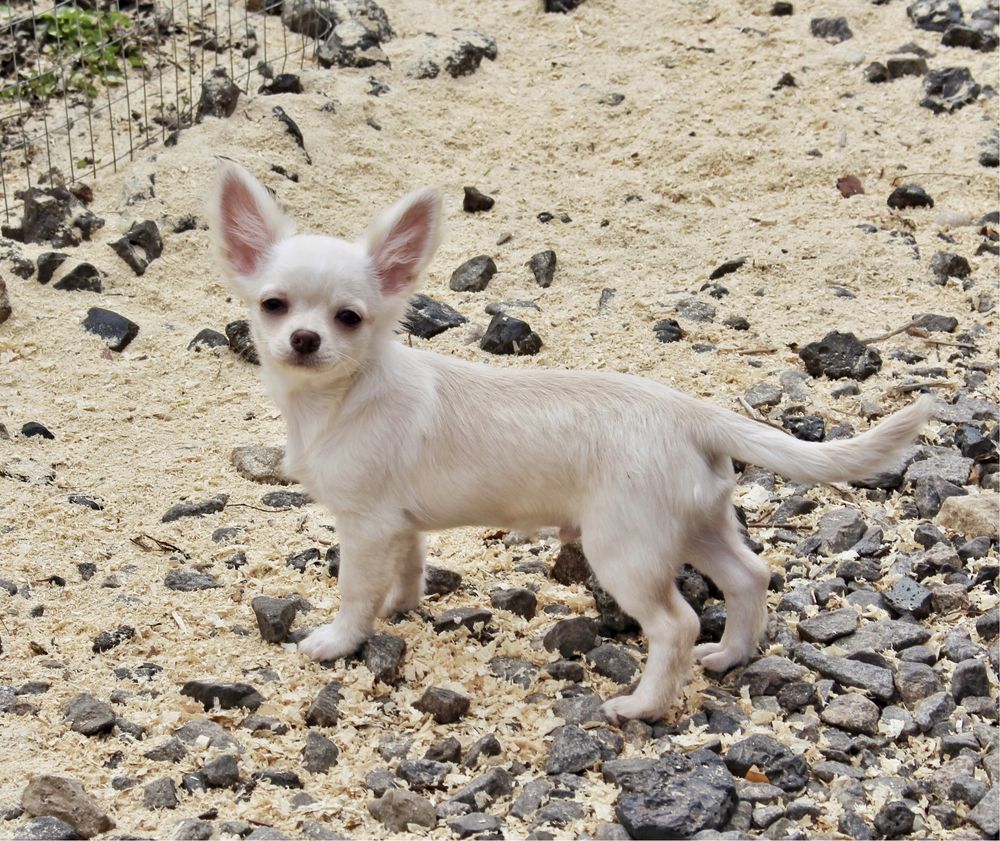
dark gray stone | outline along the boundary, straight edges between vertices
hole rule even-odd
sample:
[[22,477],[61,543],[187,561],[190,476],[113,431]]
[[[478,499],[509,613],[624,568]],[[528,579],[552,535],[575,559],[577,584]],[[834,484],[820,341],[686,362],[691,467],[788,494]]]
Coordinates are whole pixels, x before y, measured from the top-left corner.
[[424,294],[417,294],[410,299],[408,309],[402,321],[403,328],[409,333],[424,339],[429,339],[447,330],[467,323],[467,319],[451,307],[446,304],[434,300]]
[[310,772],[320,774],[325,773],[338,762],[339,748],[328,738],[313,730],[308,730],[306,740],[302,753],[303,766]]
[[921,731],[925,732],[931,729],[934,725],[948,720],[955,708],[955,703],[950,692],[942,691],[929,696],[920,701],[914,712],[914,720]]
[[406,642],[400,637],[387,634],[375,634],[364,643],[360,651],[361,658],[376,679],[388,685],[398,684],[402,679],[401,671],[403,660],[406,650]]
[[591,618],[581,616],[559,621],[548,631],[543,639],[543,644],[547,651],[558,651],[561,656],[565,658],[577,656],[594,648],[597,641],[597,623]]
[[640,668],[639,662],[625,647],[614,643],[605,643],[587,652],[586,657],[595,672],[620,684],[629,685]]
[[913,183],[908,183],[895,188],[887,199],[887,205],[891,208],[899,210],[918,207],[934,207],[934,200],[922,187]]
[[59,818],[49,815],[43,815],[31,819],[19,827],[10,837],[14,839],[25,839],[25,841],[74,841],[81,837],[73,826]]
[[892,673],[887,669],[859,661],[823,654],[806,642],[795,647],[793,654],[797,661],[824,676],[838,681],[843,685],[867,690],[880,701],[890,701],[896,696]]
[[826,552],[832,554],[837,554],[853,547],[864,535],[867,529],[865,522],[860,513],[855,508],[843,507],[829,512],[822,517],[820,521],[817,534]]
[[682,317],[688,320],[701,323],[708,323],[714,321],[716,314],[716,307],[706,302],[701,301],[695,298],[687,298],[679,302],[676,306],[677,313]]
[[858,613],[852,608],[848,607],[833,611],[820,613],[808,619],[799,622],[797,627],[800,638],[805,641],[826,644],[854,632],[858,626]]
[[928,66],[925,58],[914,56],[902,56],[889,58],[886,63],[886,69],[887,75],[890,80],[895,80],[907,76],[924,76],[928,71]]
[[223,754],[205,763],[202,767],[200,773],[209,788],[234,788],[240,781],[237,755],[232,754]]
[[481,834],[486,833],[481,837],[502,837],[497,835],[502,825],[500,819],[495,816],[481,812],[473,812],[448,819],[448,827],[460,838],[467,838],[471,836],[480,837]]
[[797,791],[804,787],[808,779],[809,768],[803,756],[796,754],[773,738],[763,734],[755,734],[733,745],[723,757],[726,766],[736,777],[744,777],[749,770],[754,765],[765,774],[770,782],[786,791]]
[[196,113],[196,122],[200,122],[207,116],[225,119],[231,116],[235,111],[241,91],[237,85],[230,78],[224,67],[218,66],[212,72],[203,82]]
[[217,705],[222,709],[246,708],[254,711],[263,703],[264,699],[254,687],[245,683],[222,683],[192,680],[185,683],[180,690],[182,694],[200,701],[206,711],[210,711]]
[[824,375],[832,379],[848,378],[863,380],[880,370],[882,362],[878,351],[872,346],[863,344],[851,333],[832,331],[819,341],[808,344],[799,350],[799,355],[810,375],[817,377]]
[[929,31],[943,32],[950,26],[963,20],[963,12],[960,4],[955,0],[918,0],[907,7],[907,14],[917,28]]
[[85,693],[80,693],[72,698],[64,708],[64,716],[69,723],[71,729],[88,737],[110,732],[115,725],[116,717],[114,712],[110,705]]
[[91,307],[82,323],[85,330],[100,337],[111,351],[122,352],[139,333],[139,326],[127,318],[112,311],[97,307]]
[[337,724],[339,720],[339,703],[342,699],[339,682],[333,681],[321,689],[312,702],[306,714],[305,719],[306,724],[310,726],[331,727]]
[[557,555],[551,571],[551,578],[564,585],[581,584],[586,583],[591,579],[592,571],[579,543],[575,541],[561,544],[560,549]]
[[919,104],[937,113],[951,113],[975,101],[979,96],[982,90],[981,86],[975,81],[967,67],[951,67],[929,72],[924,79],[925,98]]
[[433,621],[433,628],[438,634],[464,627],[474,634],[481,634],[492,618],[492,611],[480,608],[456,608],[444,612]]
[[910,661],[901,661],[896,668],[895,683],[902,701],[911,705],[942,690],[943,686],[941,679],[930,666],[922,663]]
[[368,808],[372,815],[394,834],[406,834],[409,830],[409,824],[432,828],[438,823],[434,807],[428,800],[410,791],[392,788],[385,792],[379,799],[368,804]]
[[498,589],[491,594],[491,603],[493,607],[513,613],[526,619],[531,619],[535,614],[537,606],[537,598],[531,591],[525,588],[511,588],[509,589]]
[[579,773],[592,767],[601,759],[601,747],[599,742],[586,731],[576,725],[568,724],[556,729],[545,763],[545,772],[551,775],[565,773]]
[[420,698],[413,705],[416,709],[431,715],[438,724],[450,724],[462,718],[468,711],[470,704],[469,698],[456,692],[440,687],[429,687]]
[[654,334],[657,340],[662,343],[669,343],[679,341],[685,334],[678,322],[674,319],[664,319],[655,323],[653,329]]
[[880,716],[880,711],[877,705],[860,693],[848,693],[833,698],[822,711],[821,718],[824,722],[847,732],[854,733],[861,733],[873,736],[877,735]]
[[210,498],[194,502],[180,502],[171,507],[162,517],[160,522],[170,522],[187,517],[204,516],[220,512],[224,509],[228,501],[228,494],[218,494]]
[[464,193],[463,198],[463,210],[468,213],[486,212],[494,206],[495,202],[494,198],[481,192],[478,188],[466,185],[463,189]]
[[980,658],[963,660],[957,664],[953,672],[951,680],[951,690],[952,696],[957,703],[970,696],[987,696],[991,695],[987,666]]
[[516,684],[524,688],[529,688],[534,681],[538,671],[537,667],[531,663],[526,661],[504,657],[496,657],[491,659],[489,664],[491,672],[494,676]]
[[168,573],[164,580],[165,586],[169,589],[182,592],[190,592],[221,587],[220,583],[212,576],[206,573],[202,573],[189,570],[177,569]]
[[885,601],[890,610],[898,616],[910,614],[919,619],[924,618],[929,615],[931,606],[931,591],[915,580],[907,576],[902,576],[884,595]]
[[930,631],[918,623],[899,620],[882,620],[862,625],[857,631],[850,635],[839,639],[837,645],[849,655],[861,651],[873,651],[898,650],[927,642],[930,637]]
[[338,23],[317,49],[316,57],[321,66],[327,68],[335,66],[342,67],[365,68],[377,65],[389,65],[390,61],[382,49],[378,32],[370,29],[358,20],[350,19]]
[[980,829],[986,838],[996,838],[1000,833],[1000,788],[995,783],[976,805],[967,815],[967,820]]
[[425,592],[429,595],[436,595],[443,596],[455,591],[461,585],[462,577],[459,573],[428,564],[425,568]]
[[276,598],[265,596],[258,596],[253,599],[251,605],[263,640],[280,644],[286,640],[297,611],[295,602],[288,599]]
[[448,763],[425,759],[404,759],[397,765],[396,776],[407,784],[411,790],[417,791],[443,788],[446,776],[453,770],[453,766]]
[[179,803],[174,782],[170,778],[164,777],[152,781],[143,787],[143,805],[147,810],[168,809],[175,809]]
[[456,792],[449,800],[462,803],[474,809],[481,809],[488,808],[499,798],[509,796],[513,789],[513,781],[508,771],[501,767],[496,767],[475,778]]
[[639,839],[674,838],[689,838],[704,830],[721,830],[737,806],[735,782],[726,767],[715,754],[705,750],[698,750],[687,754],[669,752],[663,755],[648,768],[620,777],[622,792],[616,804],[616,816],[631,838]]
[[454,271],[449,282],[450,290],[462,292],[478,292],[483,291],[497,271],[497,267],[494,261],[488,255],[480,255],[465,262]]
[[845,17],[826,18],[818,17],[810,20],[810,31],[813,36],[827,41],[831,43],[840,43],[854,37]]
[[132,225],[128,232],[118,239],[108,244],[115,252],[134,272],[138,276],[143,275],[149,264],[162,254],[163,245],[157,224],[151,220],[146,220]]
[[503,313],[497,313],[492,319],[480,341],[480,349],[498,355],[536,355],[543,345],[542,341],[526,322]]
[[547,288],[551,285],[556,267],[557,260],[555,252],[551,250],[547,250],[538,253],[532,256],[529,262],[530,268],[538,285],[543,288]]

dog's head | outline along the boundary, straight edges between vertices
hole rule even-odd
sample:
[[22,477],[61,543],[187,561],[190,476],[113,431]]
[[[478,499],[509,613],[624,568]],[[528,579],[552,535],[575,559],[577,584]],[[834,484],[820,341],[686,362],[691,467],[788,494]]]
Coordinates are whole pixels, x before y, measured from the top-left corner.
[[349,242],[332,237],[297,233],[294,225],[264,186],[238,164],[220,159],[216,186],[209,207],[211,233],[223,273],[248,306],[251,328],[261,360],[272,370],[289,377],[343,378],[363,367],[383,342],[391,338],[417,280],[434,254],[440,236],[441,200],[436,190],[416,190],[382,213],[360,240]]

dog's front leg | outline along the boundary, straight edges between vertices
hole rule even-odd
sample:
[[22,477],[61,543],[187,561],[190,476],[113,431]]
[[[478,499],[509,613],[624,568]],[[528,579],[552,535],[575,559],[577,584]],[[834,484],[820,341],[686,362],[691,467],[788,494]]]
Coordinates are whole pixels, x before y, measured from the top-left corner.
[[337,524],[341,539],[341,562],[339,576],[341,607],[333,622],[319,627],[299,644],[300,649],[311,658],[319,661],[329,661],[351,656],[372,633],[374,620],[393,586],[401,557],[409,551],[412,544],[412,535],[407,532],[396,532],[379,527],[373,522],[365,520],[351,521],[339,520]]

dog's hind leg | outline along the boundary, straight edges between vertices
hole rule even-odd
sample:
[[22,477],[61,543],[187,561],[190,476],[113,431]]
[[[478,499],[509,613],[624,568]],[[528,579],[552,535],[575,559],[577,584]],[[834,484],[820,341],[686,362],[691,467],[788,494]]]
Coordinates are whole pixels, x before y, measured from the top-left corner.
[[695,647],[694,655],[707,670],[723,672],[752,658],[766,627],[767,617],[766,597],[770,574],[766,563],[744,544],[739,526],[728,500],[723,511],[718,518],[705,522],[704,529],[692,544],[693,554],[688,560],[698,571],[712,579],[725,596],[726,620],[725,628],[720,642],[702,644]]
[[392,584],[378,611],[378,617],[387,618],[397,613],[406,613],[417,608],[424,594],[424,565],[425,555],[422,535],[415,533],[411,536],[408,549],[397,560]]
[[604,713],[613,723],[623,719],[658,720],[666,714],[690,675],[691,651],[699,629],[698,617],[681,595],[674,582],[676,564],[664,557],[661,549],[662,535],[643,535],[635,529],[617,529],[612,533],[605,528],[594,529],[583,523],[583,549],[598,579],[623,609],[640,623],[648,641],[647,661],[635,691],[630,695],[610,699],[603,706]]

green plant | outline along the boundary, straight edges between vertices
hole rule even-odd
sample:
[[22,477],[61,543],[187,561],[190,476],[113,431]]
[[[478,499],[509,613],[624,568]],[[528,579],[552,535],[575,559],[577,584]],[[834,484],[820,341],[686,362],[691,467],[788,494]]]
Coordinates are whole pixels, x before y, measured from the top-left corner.
[[17,83],[6,87],[2,94],[5,98],[24,97],[43,100],[57,93],[80,92],[92,97],[97,94],[99,81],[106,85],[120,84],[124,73],[123,62],[134,68],[144,67],[139,43],[126,43],[125,36],[134,24],[127,15],[115,10],[94,12],[63,5],[38,16],[35,29],[41,54],[61,63],[63,68],[54,67],[41,72],[21,71]]

